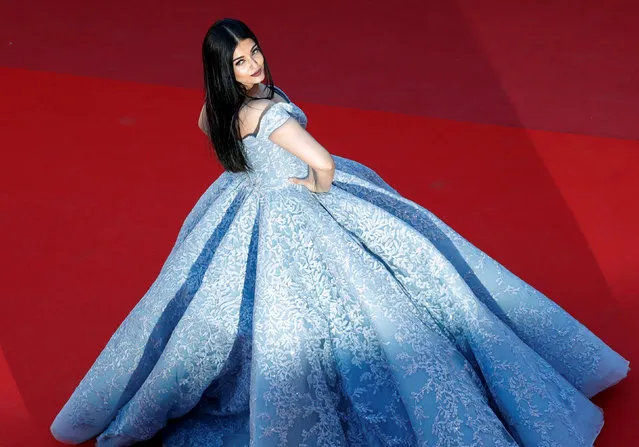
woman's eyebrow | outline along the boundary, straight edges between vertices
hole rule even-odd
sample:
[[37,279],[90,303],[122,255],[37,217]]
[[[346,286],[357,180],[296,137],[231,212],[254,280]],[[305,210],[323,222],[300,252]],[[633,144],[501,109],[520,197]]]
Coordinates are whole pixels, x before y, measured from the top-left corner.
[[[251,51],[257,47],[257,44],[253,44],[255,45],[251,48]],[[234,59],[234,61],[236,61],[242,58],[244,56],[240,56],[240,57]]]

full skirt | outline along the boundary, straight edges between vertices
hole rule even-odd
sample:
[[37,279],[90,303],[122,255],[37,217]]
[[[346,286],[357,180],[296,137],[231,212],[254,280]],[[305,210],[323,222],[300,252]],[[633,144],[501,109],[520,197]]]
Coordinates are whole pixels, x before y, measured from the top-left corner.
[[603,423],[602,411],[588,398],[624,378],[629,363],[559,306],[478,249],[426,209],[400,195],[368,166],[335,155],[336,169],[332,190],[316,195],[300,185],[271,188],[254,185],[246,174],[223,172],[203,194],[185,220],[174,246],[154,283],[122,323],[54,421],[50,431],[62,442],[79,443],[97,436],[97,446],[127,446],[160,434],[165,446],[591,446]]

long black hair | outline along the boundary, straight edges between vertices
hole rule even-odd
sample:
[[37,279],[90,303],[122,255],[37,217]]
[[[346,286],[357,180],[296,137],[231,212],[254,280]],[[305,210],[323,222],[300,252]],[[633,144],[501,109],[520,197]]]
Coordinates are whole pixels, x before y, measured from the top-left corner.
[[[241,138],[238,119],[238,113],[246,98],[253,98],[247,94],[243,85],[235,79],[233,63],[233,54],[240,41],[249,38],[253,40],[261,50],[257,37],[243,22],[230,18],[225,18],[215,22],[206,33],[202,47],[202,56],[204,79],[206,122],[208,133],[217,158],[225,169],[232,172],[253,171],[247,161],[243,142]],[[273,82],[268,65],[264,56],[265,83],[268,87],[269,99],[273,98]]]

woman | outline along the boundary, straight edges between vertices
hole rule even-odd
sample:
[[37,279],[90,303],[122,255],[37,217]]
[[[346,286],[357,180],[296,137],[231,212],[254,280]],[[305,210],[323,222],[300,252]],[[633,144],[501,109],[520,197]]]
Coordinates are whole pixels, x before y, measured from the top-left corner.
[[240,21],[225,19],[214,23],[204,39],[203,56],[206,99],[198,124],[209,136],[224,170],[191,210],[157,279],[120,326],[52,424],[51,431],[60,442],[79,443],[96,436],[98,446],[126,446],[159,434],[166,446],[468,446],[591,446],[603,424],[602,412],[588,398],[626,377],[628,362],[552,301],[479,250],[427,210],[404,198],[371,169],[355,161],[329,154],[306,130],[305,113],[274,85],[257,37]]

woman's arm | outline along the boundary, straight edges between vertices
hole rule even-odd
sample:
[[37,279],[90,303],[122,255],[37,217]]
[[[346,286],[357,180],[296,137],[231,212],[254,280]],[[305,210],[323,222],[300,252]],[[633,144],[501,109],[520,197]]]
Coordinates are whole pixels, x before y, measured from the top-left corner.
[[199,117],[198,123],[198,127],[208,136],[210,137],[208,130],[207,117],[205,107],[205,103],[202,107]]

